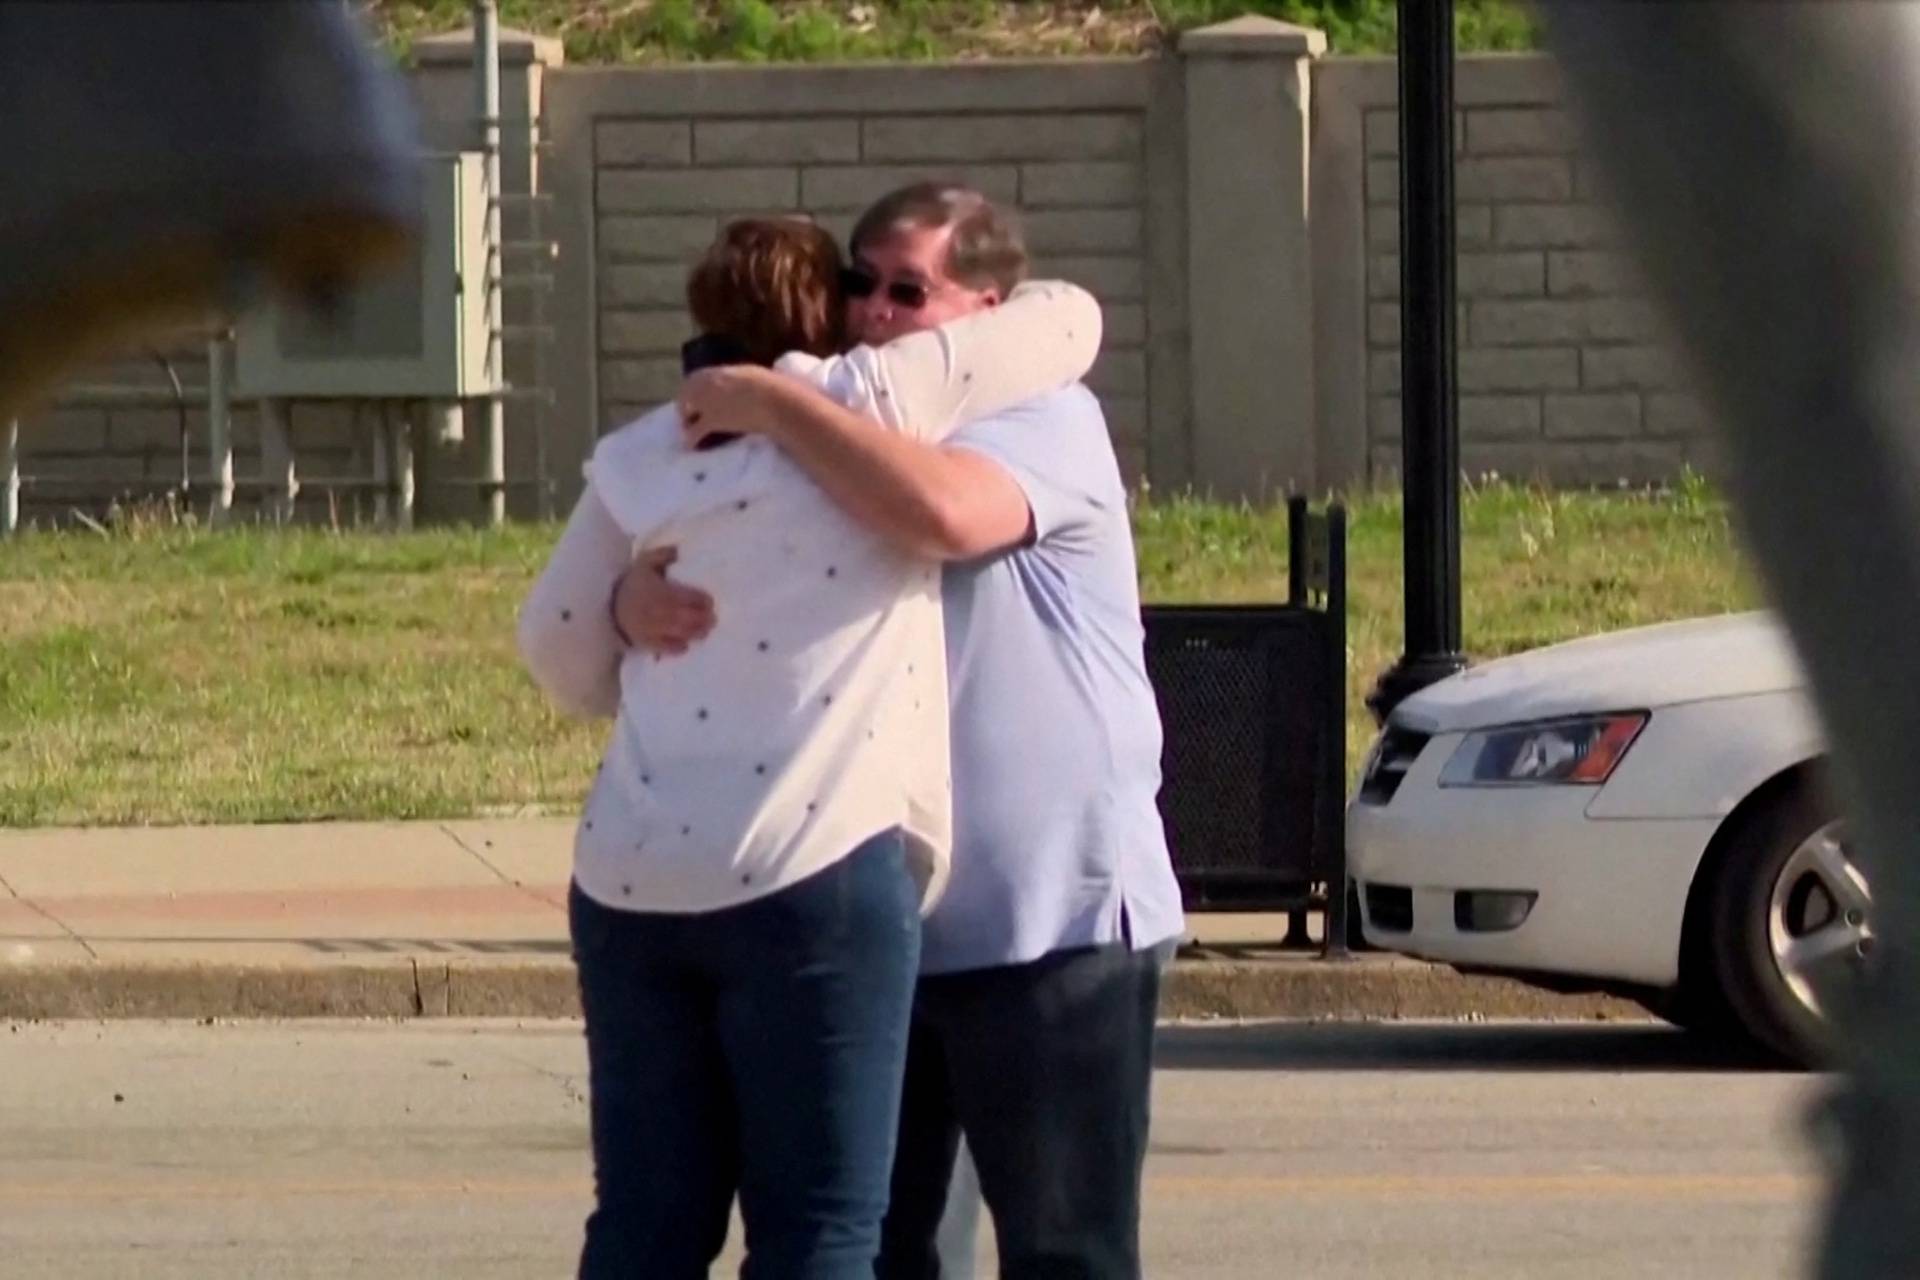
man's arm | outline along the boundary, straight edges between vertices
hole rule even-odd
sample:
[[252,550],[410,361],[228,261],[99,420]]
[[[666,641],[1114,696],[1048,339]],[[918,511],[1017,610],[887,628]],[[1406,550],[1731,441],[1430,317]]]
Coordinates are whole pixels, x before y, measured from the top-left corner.
[[644,551],[620,577],[611,604],[614,626],[624,644],[657,657],[682,655],[709,635],[715,624],[714,600],[704,591],[667,578],[667,571],[677,558],[677,548],[665,547]]
[[907,552],[937,560],[970,560],[1022,545],[1032,537],[1033,517],[1024,489],[1001,463],[965,449],[936,447],[877,424],[795,379],[750,365],[703,371],[688,383],[682,399],[689,432],[694,438],[732,423],[752,422],[810,476],[831,499],[857,521]]

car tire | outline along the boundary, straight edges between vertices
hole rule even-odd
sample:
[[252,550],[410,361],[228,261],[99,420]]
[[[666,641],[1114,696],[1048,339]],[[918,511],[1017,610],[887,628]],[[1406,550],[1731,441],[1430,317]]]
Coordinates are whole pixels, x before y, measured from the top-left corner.
[[1745,1030],[1716,988],[1708,989],[1713,983],[1702,983],[1692,987],[1683,985],[1672,989],[1650,991],[1635,997],[1647,1012],[1691,1034],[1716,1043],[1745,1040]]
[[1846,855],[1843,826],[1823,789],[1802,783],[1781,792],[1736,815],[1726,834],[1710,900],[1709,941],[1716,984],[1742,1030],[1761,1047],[1798,1065],[1818,1067],[1833,1061],[1832,1007],[1848,998],[1857,984],[1860,962],[1871,948],[1871,903],[1866,884]]
[[1347,888],[1346,929],[1346,940],[1349,953],[1367,953],[1379,950],[1365,938],[1363,912],[1358,883],[1349,879]]

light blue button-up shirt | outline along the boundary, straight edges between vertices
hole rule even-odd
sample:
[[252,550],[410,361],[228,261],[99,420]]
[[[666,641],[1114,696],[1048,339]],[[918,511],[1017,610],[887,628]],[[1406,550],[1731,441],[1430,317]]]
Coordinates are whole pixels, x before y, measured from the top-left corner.
[[1162,735],[1155,698],[1146,674],[1137,575],[1125,489],[1098,401],[1078,385],[972,424],[948,441],[1002,463],[1025,490],[1036,525],[1033,545],[983,562],[949,566],[943,581],[952,720],[955,840],[950,885],[924,926],[923,972],[941,973],[1029,962],[1051,952],[1125,940],[1138,950],[1175,938],[1184,930],[1181,902],[1157,805]]

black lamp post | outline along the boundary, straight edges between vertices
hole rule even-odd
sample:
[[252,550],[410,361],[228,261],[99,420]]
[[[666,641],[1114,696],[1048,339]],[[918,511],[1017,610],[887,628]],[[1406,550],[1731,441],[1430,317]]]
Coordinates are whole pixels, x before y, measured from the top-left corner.
[[1460,534],[1453,152],[1454,52],[1452,0],[1399,0],[1399,112],[1401,199],[1402,470],[1404,499],[1405,651],[1397,664],[1382,675],[1366,702],[1380,721],[1406,696],[1463,668],[1460,598]]

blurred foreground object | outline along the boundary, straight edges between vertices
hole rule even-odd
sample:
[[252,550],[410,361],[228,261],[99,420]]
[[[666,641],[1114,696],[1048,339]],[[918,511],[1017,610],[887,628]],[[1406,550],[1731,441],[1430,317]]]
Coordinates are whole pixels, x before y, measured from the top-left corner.
[[241,305],[268,288],[322,301],[368,268],[398,256],[414,236],[420,216],[417,132],[403,87],[363,35],[348,6],[328,0],[251,0],[247,3],[140,3],[0,5],[0,146],[9,157],[6,197],[0,201],[0,422],[47,393],[77,363],[154,332]]
[[1833,1108],[1845,1146],[1818,1262],[1825,1278],[1909,1275],[1920,1252],[1920,981],[1920,794],[1905,749],[1920,732],[1920,681],[1910,669],[1920,582],[1920,197],[1920,5],[1869,0],[1813,0],[1801,4],[1544,2],[1541,7],[1583,126],[1637,252],[1725,427],[1731,485],[1746,538],[1803,659],[1832,742],[1842,810],[1850,816],[1878,922],[1860,1004],[1840,1013],[1848,1078]]

